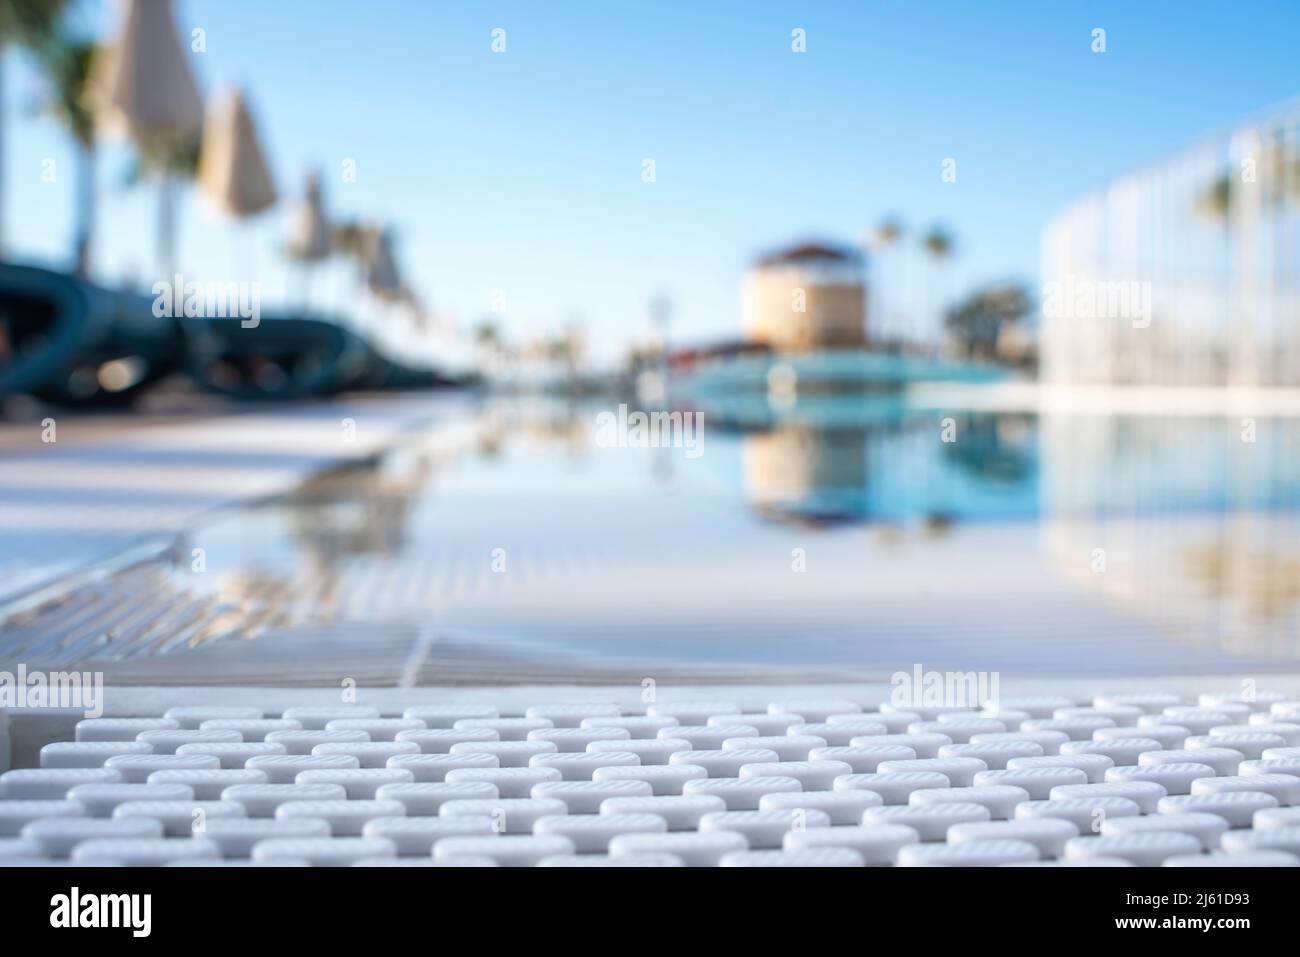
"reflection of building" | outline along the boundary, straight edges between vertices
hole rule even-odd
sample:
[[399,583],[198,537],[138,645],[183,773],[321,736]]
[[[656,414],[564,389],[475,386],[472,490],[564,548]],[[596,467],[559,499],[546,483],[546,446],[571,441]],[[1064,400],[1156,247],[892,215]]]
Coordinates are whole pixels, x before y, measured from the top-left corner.
[[1043,240],[1042,374],[1053,383],[1224,386],[1300,386],[1300,247],[1296,236],[1300,218],[1300,106],[1251,123],[1121,179],[1074,204],[1049,225]]
[[818,522],[859,521],[863,516],[868,488],[866,431],[858,428],[820,429],[804,425],[786,424],[766,432],[754,433],[746,437],[744,448],[744,470],[747,499],[762,513],[770,516]]
[[825,349],[862,347],[866,341],[865,287],[862,255],[855,250],[818,244],[804,244],[770,255],[757,262],[746,278],[743,287],[743,311],[746,336],[753,342],[765,344],[777,351],[797,353]]
[[807,405],[801,417],[752,428],[745,433],[743,468],[746,499],[762,516],[776,520],[822,525],[849,523],[924,521],[932,527],[958,521],[1033,517],[1037,512],[1037,476],[1031,425],[1021,417],[974,413],[959,417],[956,426],[963,441],[950,443],[935,441],[935,420],[926,415],[902,416],[898,414],[868,422],[836,417],[826,406]]
[[1143,613],[1184,638],[1239,653],[1300,655],[1300,495],[1300,423],[1289,419],[1261,419],[1256,442],[1242,442],[1240,420],[1144,416],[1118,417],[1050,414],[1040,418],[1045,546],[1060,570],[1084,586]]

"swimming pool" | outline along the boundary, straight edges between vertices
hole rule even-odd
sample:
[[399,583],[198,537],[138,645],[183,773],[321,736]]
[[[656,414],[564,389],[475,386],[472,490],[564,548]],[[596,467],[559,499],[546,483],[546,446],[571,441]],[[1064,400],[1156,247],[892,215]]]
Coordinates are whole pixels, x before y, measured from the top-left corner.
[[1238,419],[997,413],[925,408],[898,397],[825,396],[783,408],[701,409],[700,449],[632,447],[597,441],[598,418],[618,400],[486,399],[410,433],[371,461],[316,476],[288,495],[214,516],[177,537],[164,551],[121,565],[137,593],[206,602],[207,616],[133,642],[83,641],[78,653],[140,680],[333,682],[340,672],[373,683],[605,679],[650,671],[713,680],[878,678],[920,663],[942,670],[994,670],[1017,674],[1199,674],[1295,668],[1300,596],[1300,421],[1260,418],[1247,442]]

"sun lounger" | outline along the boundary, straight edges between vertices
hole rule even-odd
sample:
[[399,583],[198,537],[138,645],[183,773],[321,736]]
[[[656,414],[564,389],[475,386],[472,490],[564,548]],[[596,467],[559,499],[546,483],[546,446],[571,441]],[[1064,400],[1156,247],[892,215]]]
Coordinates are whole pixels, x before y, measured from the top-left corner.
[[181,344],[179,328],[173,319],[155,317],[149,296],[108,290],[59,272],[14,264],[0,264],[0,395],[25,392],[62,404],[117,404],[127,402],[180,364]]
[[235,320],[205,321],[200,324],[186,323],[187,369],[200,387],[239,399],[294,398],[333,394],[356,386],[369,370],[373,352],[361,338],[337,323],[318,318],[262,317],[256,327],[245,328]]

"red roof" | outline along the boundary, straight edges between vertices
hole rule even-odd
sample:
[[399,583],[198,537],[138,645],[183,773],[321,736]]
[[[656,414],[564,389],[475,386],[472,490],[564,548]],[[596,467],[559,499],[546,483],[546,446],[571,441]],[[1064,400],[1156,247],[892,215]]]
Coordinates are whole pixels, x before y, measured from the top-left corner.
[[859,262],[863,256],[855,247],[817,242],[805,242],[787,248],[771,252],[760,257],[757,264],[763,266],[814,260],[827,260],[841,262]]

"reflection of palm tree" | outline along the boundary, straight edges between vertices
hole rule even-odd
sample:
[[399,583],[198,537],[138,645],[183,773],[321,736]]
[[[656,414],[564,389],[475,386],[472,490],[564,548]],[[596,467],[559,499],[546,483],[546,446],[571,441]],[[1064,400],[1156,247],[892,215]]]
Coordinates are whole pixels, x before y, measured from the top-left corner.
[[[65,4],[65,0],[0,0],[0,75],[2,75],[3,54],[10,43],[37,46],[47,41],[52,34]],[[3,157],[3,83],[0,83],[0,161]],[[3,242],[3,234],[0,228],[0,244]],[[0,175],[4,164],[0,162]],[[4,224],[0,216],[0,227]]]
[[[1255,223],[1240,220],[1243,214],[1253,219],[1265,204],[1279,204],[1285,195],[1285,186],[1274,181],[1287,167],[1275,144],[1272,149],[1266,148],[1255,169],[1255,179],[1247,180],[1245,167],[1238,174],[1228,168],[1217,176],[1193,199],[1194,210],[1216,229],[1215,241],[1225,274],[1233,274],[1234,258],[1249,254],[1249,245],[1233,244],[1234,231],[1243,227],[1248,234]],[[1238,300],[1229,306],[1236,314],[1233,318],[1234,340],[1215,349],[1217,359],[1229,370],[1239,363],[1250,369],[1259,362],[1254,353],[1257,343],[1255,332],[1254,281],[1249,279],[1230,295]],[[1255,191],[1258,206],[1250,202],[1250,191]]]
[[1224,173],[1216,178],[1204,191],[1197,201],[1197,208],[1209,218],[1218,221],[1226,221],[1232,205],[1233,186],[1231,174]]
[[[1201,583],[1221,605],[1236,605],[1254,622],[1285,622],[1293,617],[1300,600],[1300,556],[1272,546],[1253,549],[1248,541],[1243,548],[1231,539],[1203,545],[1188,545],[1183,550],[1183,557],[1190,576]],[[1248,575],[1239,574],[1242,568],[1249,569]]]
[[1007,416],[984,413],[971,413],[958,418],[958,431],[961,441],[943,444],[943,454],[954,463],[986,483],[1021,484],[1033,478],[1036,471],[1031,442],[1018,442],[1007,438],[1008,433],[1028,433],[1028,429],[1016,429],[1011,426],[1023,426],[1026,420],[1019,416]]
[[1263,200],[1276,204],[1280,203],[1289,195],[1300,196],[1300,161],[1288,159],[1283,142],[1276,141],[1263,149],[1258,159],[1255,178],[1248,183],[1243,173],[1240,178],[1228,170],[1215,177],[1197,196],[1196,209],[1209,220],[1227,224],[1238,195],[1246,184],[1261,188]]
[[[327,565],[332,566],[339,557],[351,555],[374,555],[391,556],[399,552],[408,535],[409,516],[415,500],[424,489],[431,474],[429,462],[421,457],[404,469],[371,462],[365,462],[315,476],[284,499],[295,537]],[[349,506],[354,502],[362,503],[359,510]]]
[[98,48],[93,42],[57,36],[49,39],[41,46],[40,53],[51,87],[50,101],[46,107],[65,125],[78,147],[78,187],[77,220],[74,244],[76,274],[83,276],[88,275],[97,201],[96,174],[96,122],[90,95],[92,70]]

